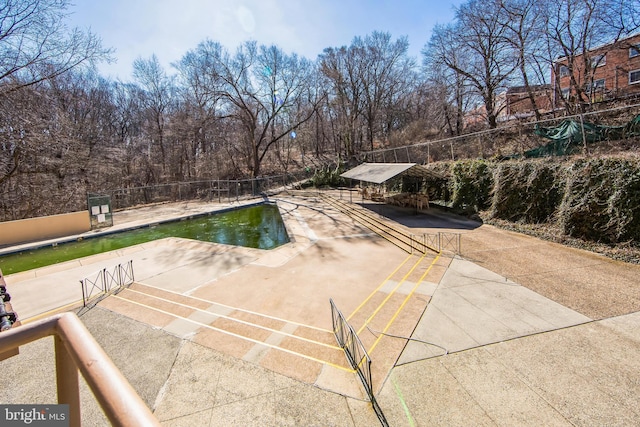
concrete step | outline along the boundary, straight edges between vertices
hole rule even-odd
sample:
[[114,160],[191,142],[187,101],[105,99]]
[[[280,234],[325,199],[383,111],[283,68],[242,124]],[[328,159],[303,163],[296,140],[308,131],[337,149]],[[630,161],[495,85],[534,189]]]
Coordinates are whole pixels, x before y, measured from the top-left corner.
[[[357,380],[345,357],[343,350],[338,346],[332,331],[322,329],[248,311],[139,283],[135,283],[130,287],[100,302],[100,306],[142,322],[161,328],[167,332],[240,359],[251,362],[288,376],[311,384],[327,382],[329,388],[336,384],[335,377],[342,377],[340,388],[337,392],[344,393],[346,388],[351,395],[361,398],[363,393],[358,387]],[[331,380],[323,380],[323,376],[330,376]]]
[[345,316],[348,322],[357,334],[372,361],[371,372],[374,390],[379,390],[391,369],[398,359],[426,308],[431,296],[437,285],[430,280],[439,280],[442,273],[438,270],[447,265],[451,260],[441,261],[441,257],[437,256],[414,256],[400,268],[396,269],[365,301],[351,313]]

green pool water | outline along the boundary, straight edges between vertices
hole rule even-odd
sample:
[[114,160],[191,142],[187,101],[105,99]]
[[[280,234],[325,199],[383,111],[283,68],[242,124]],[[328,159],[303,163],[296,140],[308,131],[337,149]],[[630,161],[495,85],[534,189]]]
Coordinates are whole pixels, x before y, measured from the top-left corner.
[[0,257],[0,269],[6,275],[54,264],[168,237],[176,237],[262,249],[272,249],[290,241],[277,206],[269,204],[261,204],[224,212],[216,213],[185,220],[162,223],[155,226],[120,232],[99,237],[94,237],[26,251],[8,254]]

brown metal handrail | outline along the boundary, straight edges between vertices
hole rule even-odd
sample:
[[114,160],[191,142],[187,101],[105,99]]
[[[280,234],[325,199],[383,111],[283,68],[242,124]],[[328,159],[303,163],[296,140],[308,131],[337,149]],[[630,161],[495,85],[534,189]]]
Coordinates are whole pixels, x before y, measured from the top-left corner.
[[68,312],[49,317],[39,321],[8,330],[0,334],[0,353],[10,351],[30,342],[49,336],[54,336],[58,404],[69,404],[70,426],[81,426],[78,369],[83,376],[111,424],[115,426],[160,426],[159,422],[119,370],[110,359],[81,321],[74,313]]
[[318,193],[325,201],[371,230],[391,243],[397,246],[401,249],[409,253],[419,252],[424,254],[434,252],[438,254],[439,250],[427,244],[427,242],[417,239],[416,235],[408,233],[400,228],[386,221],[382,220],[371,214],[364,209],[358,209],[351,205],[345,202],[325,193]]

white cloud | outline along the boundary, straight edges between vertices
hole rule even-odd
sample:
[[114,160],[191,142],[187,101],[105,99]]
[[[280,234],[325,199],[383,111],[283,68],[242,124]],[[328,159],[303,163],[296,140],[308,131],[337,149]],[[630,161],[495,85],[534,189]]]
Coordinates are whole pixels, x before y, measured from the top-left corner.
[[244,6],[240,5],[236,10],[236,16],[240,27],[244,32],[249,34],[253,34],[256,28],[256,23],[252,11]]

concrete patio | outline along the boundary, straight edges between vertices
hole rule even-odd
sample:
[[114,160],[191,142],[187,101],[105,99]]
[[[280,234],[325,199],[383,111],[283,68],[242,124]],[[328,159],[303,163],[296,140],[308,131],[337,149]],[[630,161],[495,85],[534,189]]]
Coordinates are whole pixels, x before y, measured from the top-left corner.
[[[23,321],[35,320],[62,306],[70,309],[82,298],[78,280],[102,267],[133,259],[137,284],[80,315],[83,321],[164,426],[286,426],[380,426],[357,378],[333,339],[329,298],[343,311],[371,354],[375,394],[390,426],[440,425],[549,425],[570,426],[633,425],[640,415],[636,405],[640,394],[640,267],[451,216],[434,210],[417,214],[410,210],[384,208],[378,212],[415,234],[447,230],[462,233],[462,254],[410,255],[312,196],[284,194],[275,196],[292,241],[274,250],[266,251],[170,238],[34,271],[6,276],[14,307]],[[0,391],[2,403],[55,403],[53,340],[41,340],[22,347],[19,356],[0,362],[6,383],[18,386]],[[155,206],[115,214],[116,227],[222,208],[220,204],[185,203]],[[106,425],[106,420],[85,386],[83,396],[84,425]],[[542,267],[560,264],[562,271]]]

